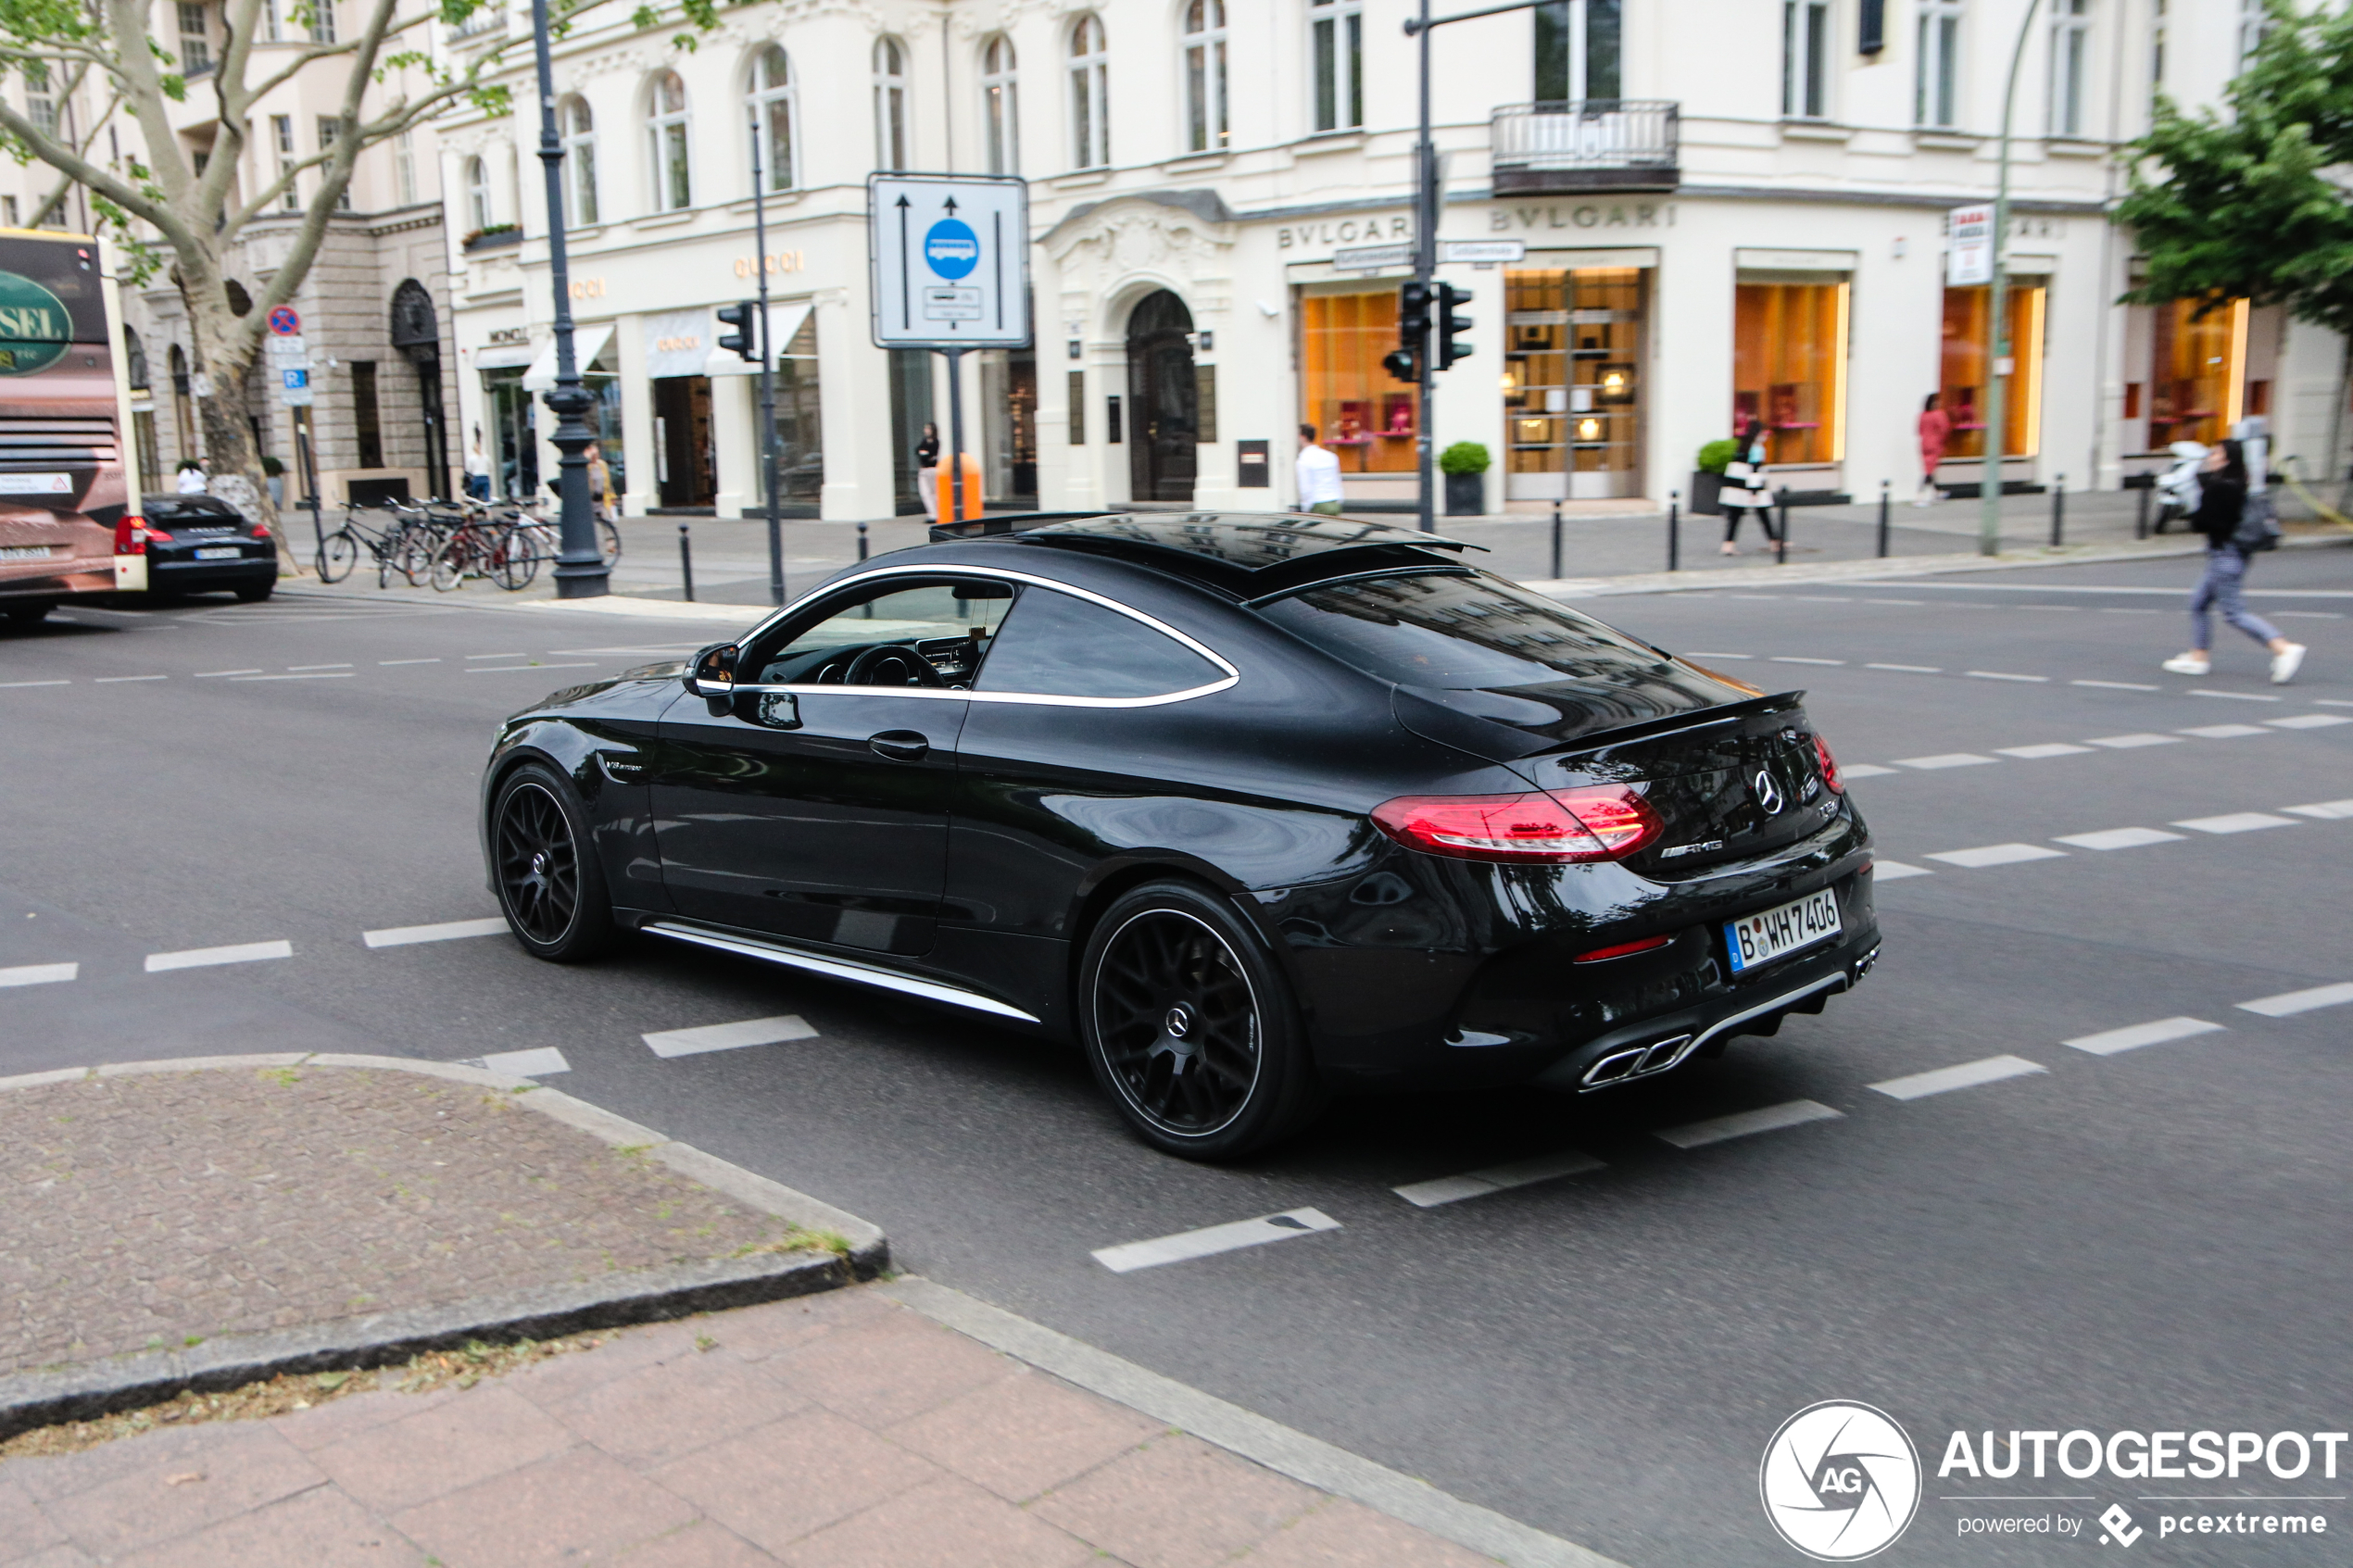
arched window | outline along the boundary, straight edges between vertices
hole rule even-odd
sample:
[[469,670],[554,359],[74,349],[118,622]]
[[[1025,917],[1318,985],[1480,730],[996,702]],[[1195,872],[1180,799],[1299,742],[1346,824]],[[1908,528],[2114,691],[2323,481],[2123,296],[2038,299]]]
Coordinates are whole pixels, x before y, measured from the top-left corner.
[[1187,151],[1222,151],[1228,144],[1226,15],[1224,0],[1190,0],[1185,11],[1182,50]]
[[135,329],[126,324],[123,329],[125,346],[125,370],[128,387],[135,391],[150,390],[151,385],[150,369],[142,338]]
[[877,41],[873,56],[876,167],[889,171],[907,168],[908,127],[906,51],[898,40],[887,36]]
[[575,96],[564,102],[560,118],[568,188],[566,194],[571,226],[589,226],[600,222],[595,130],[592,111],[585,100]]
[[752,121],[758,131],[766,190],[772,193],[789,191],[796,184],[794,157],[796,107],[794,87],[788,58],[782,48],[772,44],[761,49],[753,65],[749,101]]
[[692,205],[692,192],[687,107],[684,84],[675,72],[665,70],[656,76],[648,91],[648,116],[653,206],[656,211],[682,210]]
[[981,83],[984,115],[984,141],[989,172],[1007,176],[1019,173],[1017,74],[1015,54],[1010,40],[1000,34],[990,37],[983,46]]
[[1068,73],[1073,168],[1084,169],[1109,165],[1107,85],[1107,56],[1102,25],[1098,18],[1089,13],[1081,17],[1070,31]]
[[469,159],[466,169],[466,182],[470,214],[472,226],[477,232],[488,229],[494,221],[494,210],[489,176],[486,162],[481,156],[475,156]]

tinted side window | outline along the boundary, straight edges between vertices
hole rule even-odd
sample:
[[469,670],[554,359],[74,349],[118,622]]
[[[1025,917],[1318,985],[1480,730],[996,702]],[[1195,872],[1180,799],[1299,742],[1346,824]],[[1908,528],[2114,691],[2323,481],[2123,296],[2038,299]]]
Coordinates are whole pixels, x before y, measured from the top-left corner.
[[1218,681],[1226,672],[1197,654],[1130,617],[1062,593],[1035,588],[1024,593],[992,642],[975,691],[1096,697],[1139,697],[1163,696]]
[[1675,679],[1680,673],[1658,652],[1588,617],[1496,578],[1479,574],[1416,574],[1314,589],[1264,606],[1260,613],[1315,646],[1380,679],[1424,688],[1464,689],[1551,685],[1569,680]]

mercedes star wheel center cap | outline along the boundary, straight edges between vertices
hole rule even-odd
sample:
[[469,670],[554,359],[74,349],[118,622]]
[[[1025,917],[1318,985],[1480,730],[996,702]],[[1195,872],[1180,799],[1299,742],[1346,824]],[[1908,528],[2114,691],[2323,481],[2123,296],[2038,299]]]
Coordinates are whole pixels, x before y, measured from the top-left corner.
[[1188,1035],[1192,1020],[1189,1010],[1181,1006],[1169,1009],[1164,1021],[1164,1028],[1167,1034],[1174,1038],[1182,1039]]

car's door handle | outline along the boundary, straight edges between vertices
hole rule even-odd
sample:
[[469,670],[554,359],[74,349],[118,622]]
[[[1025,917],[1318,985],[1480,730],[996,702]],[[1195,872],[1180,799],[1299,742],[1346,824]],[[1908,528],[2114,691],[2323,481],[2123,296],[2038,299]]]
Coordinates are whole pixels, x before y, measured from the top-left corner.
[[895,730],[879,733],[870,737],[869,746],[875,754],[887,759],[911,762],[920,760],[929,752],[930,745],[927,737],[917,731]]

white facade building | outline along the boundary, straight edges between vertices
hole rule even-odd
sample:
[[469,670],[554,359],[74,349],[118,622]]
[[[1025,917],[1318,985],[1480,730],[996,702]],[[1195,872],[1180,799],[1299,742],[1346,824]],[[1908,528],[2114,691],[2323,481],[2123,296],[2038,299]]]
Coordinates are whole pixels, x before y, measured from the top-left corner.
[[[1352,507],[1409,507],[1424,411],[1378,361],[1394,345],[1397,269],[1343,270],[1344,250],[1410,239],[1415,55],[1400,0],[783,0],[735,8],[689,52],[615,2],[586,12],[555,51],[568,168],[573,300],[605,448],[625,511],[757,509],[756,378],[715,346],[714,307],[746,295],[764,265],[778,305],[785,503],[798,514],[866,519],[913,509],[912,451],[925,420],[947,425],[938,364],[870,344],[863,179],[875,168],[1021,174],[1031,183],[1035,349],[967,361],[968,436],[993,503],[1064,509],[1130,502],[1241,508],[1287,504],[1294,427],[1311,421],[1341,456]],[[1436,135],[1447,165],[1441,238],[1524,240],[1524,261],[1441,272],[1474,294],[1473,356],[1441,376],[1433,435],[1490,450],[1489,508],[1562,498],[1631,509],[1686,486],[1698,447],[1752,416],[1768,426],[1778,483],[1824,495],[1912,485],[1923,398],[1938,393],[1954,426],[1942,477],[1976,483],[1988,364],[1986,290],[1947,286],[1946,212],[1992,196],[2004,81],[2028,0],[1562,0],[1441,29],[1432,39]],[[2263,412],[2313,472],[2325,462],[2339,345],[2266,312],[2126,308],[2133,246],[2105,216],[2122,187],[2112,149],[2145,131],[2157,85],[2191,104],[2215,97],[2251,38],[2252,0],[2053,0],[2028,29],[2014,123],[2007,482],[2113,487],[2147,450]],[[554,470],[530,393],[552,374],[535,117],[443,121],[440,174],[453,203],[453,293],[463,419],[495,447],[501,485],[525,489]],[[767,257],[750,244],[753,128],[771,170]],[[522,23],[493,17],[453,50]]]

